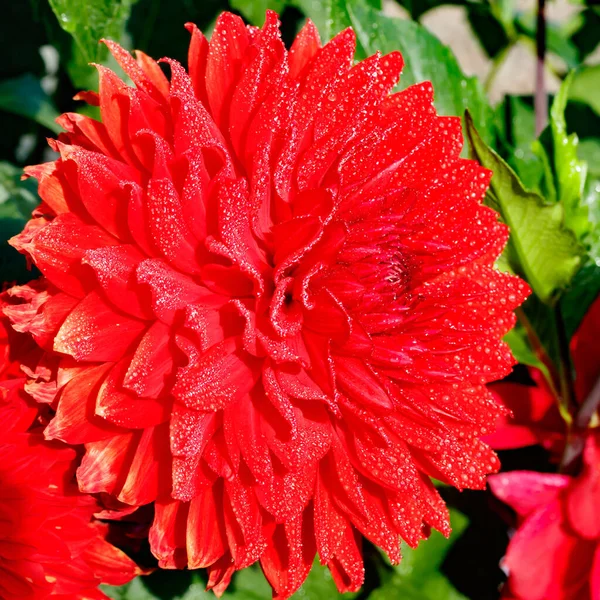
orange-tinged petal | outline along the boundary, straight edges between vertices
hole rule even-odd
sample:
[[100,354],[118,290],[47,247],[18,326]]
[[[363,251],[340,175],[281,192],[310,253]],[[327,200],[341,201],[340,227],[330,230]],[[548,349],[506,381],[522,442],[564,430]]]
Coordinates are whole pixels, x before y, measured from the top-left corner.
[[59,329],[54,342],[54,351],[73,356],[76,360],[89,362],[96,361],[115,361],[121,358],[132,345],[135,340],[139,338],[147,326],[144,322],[128,317],[109,306],[95,291],[85,297],[70,314]]

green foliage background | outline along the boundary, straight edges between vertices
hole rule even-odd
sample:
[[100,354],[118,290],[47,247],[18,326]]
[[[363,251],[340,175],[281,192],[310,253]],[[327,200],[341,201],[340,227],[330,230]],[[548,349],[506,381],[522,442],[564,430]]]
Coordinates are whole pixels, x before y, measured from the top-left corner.
[[[54,120],[60,112],[79,111],[97,116],[95,110],[71,99],[78,89],[96,89],[98,77],[90,62],[102,63],[119,70],[98,40],[105,36],[158,57],[167,55],[184,62],[189,38],[182,25],[191,20],[209,35],[217,15],[223,10],[237,11],[253,24],[261,25],[267,8],[280,12],[284,37],[288,43],[308,16],[317,24],[324,41],[348,25],[356,29],[359,59],[378,51],[401,50],[406,64],[399,87],[426,80],[433,81],[437,112],[449,115],[466,115],[465,129],[468,145],[464,148],[495,173],[487,200],[511,227],[511,240],[498,266],[526,277],[534,293],[524,308],[524,321],[506,338],[521,363],[538,366],[551,378],[547,365],[541,365],[524,323],[532,329],[554,366],[560,367],[558,321],[570,337],[600,289],[600,66],[589,60],[600,42],[600,7],[580,0],[576,16],[564,22],[548,23],[548,52],[561,65],[553,70],[564,82],[552,105],[548,127],[536,140],[532,97],[507,96],[493,106],[486,92],[510,50],[518,43],[534,49],[535,17],[532,12],[520,11],[515,0],[398,0],[409,19],[388,17],[378,0],[22,0],[4,3],[0,31],[4,54],[0,69],[0,266],[3,282],[21,282],[31,278],[23,259],[4,242],[20,230],[38,201],[35,181],[19,181],[22,166],[54,159],[44,139],[60,131]],[[458,495],[442,489],[449,502],[463,509],[451,512],[454,532],[449,541],[436,533],[416,550],[405,549],[402,565],[393,568],[373,546],[365,546],[367,574],[364,590],[347,598],[378,600],[440,600],[497,598],[503,575],[497,564],[507,543],[506,530],[482,493]],[[485,83],[464,74],[454,54],[420,23],[424,16],[442,4],[455,4],[465,11],[474,36],[492,62],[491,75]],[[202,599],[213,595],[204,591],[204,574],[193,572],[157,572],[120,588],[105,588],[110,597],[123,600]],[[257,600],[270,597],[270,589],[257,567],[236,574],[226,600]],[[308,600],[327,599],[339,596],[328,572],[317,564],[296,597]],[[540,457],[518,457],[517,466]],[[514,460],[509,455],[503,463],[508,469]],[[569,418],[569,406],[563,406],[565,417]]]

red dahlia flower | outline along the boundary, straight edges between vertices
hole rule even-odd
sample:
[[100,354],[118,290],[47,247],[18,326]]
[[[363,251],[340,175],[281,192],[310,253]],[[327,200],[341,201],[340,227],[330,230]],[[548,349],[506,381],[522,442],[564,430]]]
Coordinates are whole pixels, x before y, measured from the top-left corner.
[[[34,422],[38,411],[28,405],[21,396],[23,380],[12,378],[0,382],[0,419],[3,435],[0,445],[0,600],[59,598],[66,600],[86,600],[106,598],[96,587],[102,582],[119,585],[127,582],[140,572],[133,561],[106,540],[107,526],[93,519],[93,514],[100,509],[95,499],[80,493],[75,482],[75,452],[58,442],[46,442],[39,427]],[[0,366],[0,373],[6,374],[10,370],[5,363]],[[0,320],[0,331],[5,327]],[[0,335],[0,351],[3,340]]]
[[489,482],[494,494],[513,508],[519,520],[519,528],[510,541],[504,561],[509,576],[504,597],[519,600],[595,600],[600,597],[600,500],[600,437],[596,433],[588,438],[584,454],[584,470],[578,477],[523,471],[515,471],[490,477]]
[[433,526],[448,534],[448,513],[429,477],[460,487],[483,488],[486,474],[498,470],[497,456],[478,438],[491,430],[501,410],[484,385],[507,374],[514,361],[502,338],[515,321],[511,310],[526,298],[526,284],[493,268],[508,236],[496,213],[481,204],[491,173],[459,155],[462,145],[460,119],[436,116],[429,82],[390,96],[403,64],[400,54],[376,55],[353,66],[354,32],[345,30],[323,47],[310,21],[287,52],[280,39],[277,16],[269,11],[263,28],[246,27],[238,16],[222,13],[209,44],[192,24],[188,74],[176,61],[165,59],[171,70],[170,82],[153,60],[139,52],[136,60],[116,44],[106,42],[137,88],[130,89],[105,67],[99,67],[101,92],[84,96],[101,107],[102,123],[74,113],[59,118],[66,132],[52,145],[61,155],[57,161],[29,168],[26,173],[39,179],[43,204],[13,245],[31,258],[50,283],[43,296],[10,316],[17,327],[28,328],[50,355],[58,356],[56,414],[45,431],[47,438],[85,444],[86,452],[77,475],[82,491],[107,493],[130,505],[157,503],[149,542],[164,568],[209,568],[209,586],[221,594],[234,571],[259,560],[277,596],[287,598],[300,586],[317,554],[328,565],[340,590],[356,590],[364,579],[360,543],[363,535],[400,561],[399,537],[415,546]]

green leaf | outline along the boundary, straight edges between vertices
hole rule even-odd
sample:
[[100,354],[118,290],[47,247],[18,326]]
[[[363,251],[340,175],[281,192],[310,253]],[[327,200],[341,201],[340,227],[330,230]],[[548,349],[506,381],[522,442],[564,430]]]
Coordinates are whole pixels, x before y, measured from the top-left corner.
[[571,35],[571,40],[577,48],[579,53],[579,59],[581,62],[598,47],[600,40],[598,33],[600,29],[600,12],[598,6],[591,8],[587,8],[578,14],[579,26],[575,32]]
[[[206,584],[199,571],[182,571],[158,570],[149,576],[139,577],[125,586],[102,586],[102,590],[113,600],[214,600],[214,593],[205,591]],[[223,600],[263,600],[271,597],[272,591],[261,570],[256,564],[236,573],[231,584],[223,596]],[[339,594],[329,570],[316,561],[303,585],[292,598],[299,600],[317,600],[338,598],[346,600],[351,600],[356,597],[357,593]]]
[[7,162],[0,162],[0,219],[10,218],[19,220],[24,224],[30,217],[32,211],[36,208],[39,203],[39,198],[37,195],[37,182],[33,179],[29,179],[21,181],[22,170],[19,168]]
[[341,600],[351,600],[357,597],[359,593],[346,593],[342,595],[338,591],[328,568],[319,564],[316,559],[309,575],[301,587],[292,598],[294,600],[318,600],[339,598]]
[[254,565],[246,569],[240,571],[235,574],[231,585],[223,597],[226,600],[261,600],[264,598],[270,598],[272,594],[272,590],[265,577],[258,565]]
[[546,304],[553,304],[562,290],[567,286],[580,266],[583,249],[570,231],[563,227],[563,208],[561,204],[545,204],[541,196],[525,189],[516,174],[502,158],[484,143],[475,128],[472,118],[466,114],[467,133],[472,153],[479,162],[494,172],[488,193],[488,203],[498,210],[503,220],[510,228],[510,238],[508,246],[508,259],[514,272],[524,275],[536,295]]
[[429,10],[439,7],[441,5],[463,5],[468,4],[467,0],[397,0],[397,2],[405,8],[409,13],[412,19],[419,20],[422,15]]
[[498,130],[504,133],[504,152],[507,161],[516,172],[526,188],[544,195],[546,167],[548,160],[544,152],[542,156],[531,142],[535,137],[535,118],[532,99],[528,97],[507,96],[496,110],[497,116]]
[[582,200],[586,171],[586,163],[579,160],[577,154],[578,138],[576,134],[567,135],[566,121],[564,116],[572,74],[570,74],[563,83],[552,104],[550,115],[550,124],[552,132],[554,155],[554,166],[556,174],[558,198],[564,209],[564,221],[566,226],[574,232],[580,240],[589,231],[588,210]]
[[474,2],[467,5],[467,15],[472,30],[475,35],[488,56],[493,58],[508,47],[511,42],[510,37],[510,30],[507,30],[504,23],[496,12],[492,9],[492,5],[487,3],[476,3]]
[[61,27],[71,35],[74,41],[73,54],[69,68],[70,75],[76,86],[88,86],[88,81],[94,70],[86,65],[91,62],[101,63],[105,61],[107,54],[107,49],[98,42],[103,38],[110,38],[119,41],[123,34],[125,24],[130,14],[132,6],[136,0],[48,0],[51,7],[56,16]]
[[280,14],[282,13],[287,3],[287,0],[230,0],[231,7],[236,10],[237,10],[249,21],[256,26],[260,26],[264,23],[266,10],[273,10]]
[[215,597],[213,593],[205,590],[206,585],[198,571],[183,571],[159,570],[148,576],[137,577],[127,584],[122,586],[112,586],[106,585],[100,586],[103,592],[114,600],[214,600]]
[[516,360],[521,364],[535,367],[539,369],[544,369],[544,365],[537,357],[529,344],[525,330],[519,323],[515,327],[504,336],[504,341],[509,345]]
[[588,164],[588,174],[596,177],[600,177],[600,138],[586,138],[580,140],[578,147],[578,156]]
[[[504,336],[504,341],[509,345],[515,359],[521,364],[534,367],[541,371],[547,381],[551,384],[551,376],[547,367],[537,356],[533,350],[529,341],[525,328],[519,322],[515,327]],[[555,355],[553,343],[545,337],[541,342],[549,356]],[[528,301],[524,307],[525,312],[529,318],[535,304]],[[538,308],[543,306],[542,313],[552,321],[552,315],[548,313],[549,308],[540,304]],[[543,334],[547,329],[543,331],[536,330],[537,335]],[[534,322],[538,322],[534,314]],[[554,335],[554,329],[550,332]]]
[[557,191],[555,181],[555,174],[545,146],[542,140],[545,132],[543,132],[541,138],[531,141],[531,149],[533,153],[537,158],[540,171],[540,179],[536,190],[545,199],[547,203],[552,204],[556,203],[558,199]]
[[596,113],[600,116],[600,64],[595,66],[583,67],[576,71],[572,76],[572,80],[571,85],[568,91],[569,99],[579,101],[588,105],[593,108]]
[[590,264],[583,267],[574,278],[570,287],[561,299],[561,310],[564,321],[566,333],[569,339],[574,334],[590,306],[600,293],[600,267],[594,264]]
[[582,202],[587,207],[589,220],[590,229],[588,234],[583,240],[587,248],[590,259],[595,265],[600,265],[600,138],[589,138],[580,141],[578,152],[579,157],[586,161],[588,165],[588,172],[585,183]]
[[51,100],[43,90],[38,79],[30,74],[24,74],[16,78],[0,81],[0,109],[9,112],[31,119],[54,132],[58,132],[62,129],[54,121],[60,115]]
[[[309,18],[313,21],[316,26],[323,41],[328,41],[339,32],[351,25],[349,16],[346,7],[346,0],[324,0],[320,1],[310,0],[292,0],[290,3],[298,8]],[[357,52],[362,59],[365,56],[364,49],[357,47]]]
[[584,193],[584,203],[588,206],[591,230],[584,241],[588,248],[588,259],[586,263],[573,279],[569,288],[561,299],[561,308],[568,337],[573,335],[591,304],[600,293],[600,138],[588,138],[581,141],[578,148],[579,157],[587,161],[589,166]]
[[[290,0],[290,4],[298,8],[309,18],[313,21],[316,26],[323,41],[328,41],[338,33],[344,29],[351,26],[351,22],[347,7],[347,0]],[[357,44],[357,57],[361,59],[367,57],[367,51],[361,46],[359,41]],[[359,0],[367,3],[376,8],[381,8],[380,0]]]
[[0,284],[13,281],[23,283],[32,278],[31,272],[27,270],[26,258],[19,254],[15,249],[8,245],[7,240],[21,231],[29,218],[33,209],[40,203],[37,194],[37,183],[32,179],[20,181],[22,170],[9,163],[0,162],[0,271],[1,275]]
[[451,520],[453,531],[449,539],[444,538],[439,532],[434,531],[429,539],[421,543],[417,549],[412,549],[402,543],[402,550],[403,558],[399,565],[395,567],[392,577],[370,595],[368,600],[466,600],[466,598],[455,589],[450,582],[440,571],[442,564],[447,553],[466,528],[468,523],[467,517],[455,510],[451,510]]

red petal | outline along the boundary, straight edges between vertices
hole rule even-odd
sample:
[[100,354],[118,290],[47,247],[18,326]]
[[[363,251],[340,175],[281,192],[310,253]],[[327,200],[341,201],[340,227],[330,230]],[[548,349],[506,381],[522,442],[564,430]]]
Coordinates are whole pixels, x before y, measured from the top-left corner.
[[343,539],[333,559],[327,563],[337,588],[340,593],[351,592],[357,592],[364,582],[364,577],[365,571],[362,556],[362,538],[358,532],[348,523],[343,530]]
[[155,322],[147,331],[135,351],[125,375],[123,385],[140,396],[148,398],[158,398],[162,392],[165,384],[165,380],[172,371],[173,367],[173,352],[169,345],[170,339],[170,328],[160,322]]
[[80,204],[80,203],[67,183],[64,174],[64,168],[61,163],[55,161],[38,165],[25,167],[24,172],[26,177],[33,177],[38,180],[38,194],[51,209],[54,214],[60,214],[68,212]]
[[232,560],[231,555],[227,553],[207,569],[209,577],[207,585],[207,590],[212,590],[217,597],[220,598],[226,590],[236,569],[235,565]]
[[[66,213],[57,217],[50,223],[34,232],[30,241],[22,243],[15,238],[10,241],[20,251],[24,250],[30,254],[35,264],[49,280],[62,290],[74,296],[82,297],[89,281],[89,276],[80,264],[87,250],[115,245],[119,242],[99,227],[85,224],[72,213]],[[22,239],[27,232],[18,237]]]
[[589,577],[596,543],[590,543],[568,535],[561,526],[561,508],[558,501],[554,501],[530,515],[511,540],[504,561],[510,573],[510,588],[517,597],[532,600],[569,600],[577,597],[576,593],[580,591]]
[[582,537],[586,539],[600,539],[600,515],[598,509],[600,502],[600,438],[593,434],[588,437],[584,452],[584,467],[582,473],[574,480],[567,493],[567,506],[569,521],[574,530]]
[[196,96],[204,105],[207,109],[209,107],[205,81],[206,69],[206,63],[208,52],[208,42],[202,33],[194,23],[186,23],[185,27],[191,34],[191,38],[188,53],[188,69],[194,88]]
[[379,104],[397,81],[403,62],[401,55],[396,52],[381,58],[375,55],[359,63],[351,69],[343,80],[338,81],[321,103],[320,109],[315,118],[314,127],[314,136],[315,142],[302,157],[298,169],[298,186],[300,190],[316,188],[324,178],[327,170],[336,163],[343,148],[354,139],[361,135],[361,128],[366,124],[375,106]]
[[299,78],[307,66],[317,53],[321,47],[320,37],[317,28],[309,18],[296,37],[290,49],[288,57],[290,72],[290,76],[293,80]]
[[216,486],[204,490],[195,498],[191,500],[187,523],[186,544],[189,569],[206,568],[221,558],[226,552],[226,542],[222,508],[222,491],[218,491]]
[[380,380],[370,368],[361,360],[348,357],[339,357],[335,359],[336,377],[341,390],[345,392],[350,399],[374,410],[387,412],[394,409],[394,404],[384,389]]
[[96,106],[97,108],[100,104],[100,101],[98,93],[94,91],[89,90],[87,91],[80,91],[73,96],[73,100],[85,102],[91,106]]
[[222,244],[215,242],[206,245],[210,250],[228,257],[255,281],[256,293],[262,293],[264,282],[261,274],[266,268],[267,262],[263,252],[259,247],[251,232],[247,183],[241,179],[236,181],[226,181],[220,186],[218,194],[219,209],[218,225],[220,237]]
[[60,394],[57,411],[44,432],[46,439],[59,439],[70,444],[77,444],[105,439],[113,436],[119,432],[118,428],[95,415],[95,408],[96,396],[103,380],[110,368],[110,363],[94,367],[90,367],[69,381]]
[[510,422],[510,418],[501,417],[497,426],[497,431],[483,438],[486,444],[496,450],[504,450],[521,448],[538,444],[540,439],[536,432],[526,425],[515,425]]
[[[146,77],[160,93],[162,97],[167,98],[169,94],[170,86],[167,78],[157,62],[140,50],[135,50],[135,55],[137,63],[140,66]],[[160,98],[156,97],[157,101]]]
[[340,161],[340,177],[344,187],[348,187],[368,177],[372,177],[405,156],[428,136],[435,117],[435,110],[433,106],[433,90],[429,81],[421,84],[413,85],[399,93],[389,97],[383,103],[383,114],[380,118],[372,117],[372,132],[365,132],[364,141],[354,147],[349,145],[346,155]]
[[6,291],[9,297],[20,300],[22,303],[6,305],[3,309],[4,314],[8,317],[15,332],[30,333],[40,347],[51,351],[54,338],[65,318],[78,303],[77,299],[56,290],[43,279],[24,286],[15,286]]
[[169,474],[171,469],[170,460],[168,425],[164,424],[143,430],[135,445],[135,453],[128,467],[125,481],[117,497],[119,501],[129,504],[140,506],[168,496],[170,489],[170,481]]
[[137,172],[121,162],[115,160],[97,152],[90,152],[76,146],[66,146],[59,144],[60,151],[63,161],[71,161],[77,165],[77,183],[79,190],[79,197],[85,207],[96,222],[113,235],[125,240],[130,238],[125,225],[126,205],[126,193],[124,189],[126,183],[138,183],[139,176]]
[[160,259],[147,259],[138,264],[137,271],[137,276],[139,283],[148,284],[152,297],[152,307],[157,317],[167,324],[171,324],[175,318],[176,312],[191,304],[200,303],[214,306],[223,303],[217,295],[198,285],[189,277],[173,269]]
[[187,519],[189,504],[170,500],[165,502],[155,502],[155,517],[149,532],[149,541],[152,552],[157,559],[161,568],[176,569],[183,569],[187,563],[187,558],[185,554],[186,540],[185,541]]
[[152,313],[147,307],[148,301],[143,296],[136,279],[135,268],[145,257],[135,246],[123,244],[116,246],[109,246],[87,251],[81,262],[90,266],[94,271],[99,282],[110,301],[119,309],[135,317],[142,319],[152,318]]
[[240,399],[252,389],[259,374],[251,367],[250,357],[243,359],[240,352],[236,350],[234,341],[228,340],[214,346],[190,365],[179,370],[173,392],[174,397],[189,408],[204,411],[213,411],[222,409]]
[[142,333],[146,327],[145,323],[126,316],[115,311],[107,304],[101,298],[95,291],[85,297],[66,319],[57,334],[54,343],[54,350],[72,356],[79,361],[116,361],[120,359]]
[[265,96],[277,82],[283,72],[283,59],[285,48],[280,38],[278,15],[272,11],[267,11],[264,26],[257,34],[252,44],[253,50],[252,58],[245,64],[231,95],[229,113],[229,132],[232,145],[236,152],[240,155],[243,147],[242,140],[247,130],[254,113],[263,101]]
[[161,253],[173,266],[186,273],[193,274],[199,271],[195,244],[192,242],[193,238],[185,222],[181,202],[172,182],[167,179],[157,180],[153,179],[149,181],[147,201],[148,211],[148,224],[152,240]]
[[[137,87],[143,90],[153,97],[156,101],[162,101],[168,94],[169,87],[168,81],[156,63],[144,54],[140,60],[140,53],[138,53],[138,62],[133,58],[129,52],[116,43],[110,40],[103,39],[102,42],[106,44],[110,51],[121,67]],[[157,66],[154,69],[152,63]],[[151,79],[147,74],[151,74]]]
[[227,113],[227,106],[231,98],[232,88],[238,78],[242,60],[249,44],[249,36],[243,20],[238,16],[224,11],[218,18],[209,45],[206,67],[206,87],[212,115],[214,120],[223,132],[226,128],[224,117]]
[[600,300],[596,300],[588,310],[572,339],[571,346],[576,375],[575,384],[578,402],[583,402],[596,384],[600,375],[600,360],[597,353],[597,343],[600,336]]
[[515,471],[489,476],[488,482],[492,491],[499,499],[508,504],[521,516],[526,516],[535,510],[548,504],[556,498],[562,489],[568,485],[571,478],[565,475],[549,474],[525,471]]
[[590,589],[591,593],[590,600],[600,600],[600,544],[595,551],[594,560],[589,582],[590,582]]
[[57,121],[69,134],[68,136],[70,144],[74,146],[78,146],[95,153],[99,153],[114,158],[118,158],[118,153],[114,147],[103,124],[89,117],[76,113],[64,113]]
[[508,382],[499,382],[488,387],[495,398],[499,399],[514,415],[501,418],[498,423],[496,432],[484,438],[489,445],[496,449],[504,449],[517,448],[542,442],[549,442],[564,437],[564,422],[558,411],[555,399],[543,382],[535,386],[529,386]]
[[[242,402],[225,410],[224,415],[225,422],[230,420],[233,426],[232,432],[239,447],[242,456],[258,484],[269,484],[273,476],[273,467],[265,436],[262,430],[262,415],[249,397]],[[262,394],[258,402],[262,402]]]
[[127,460],[135,449],[135,445],[140,434],[136,433],[124,433],[119,435],[111,434],[110,438],[84,444],[86,452],[77,471],[77,477],[80,490],[89,494],[105,492],[109,494],[118,493],[118,485],[122,485],[122,467],[127,464]]
[[243,485],[237,477],[225,481],[227,499],[225,503],[225,517],[226,533],[235,568],[242,569],[258,560],[263,553],[267,546],[262,529],[262,517],[260,507],[252,489]]
[[123,585],[127,583],[136,576],[141,574],[142,570],[136,565],[136,563],[123,552],[102,538],[98,537],[85,547],[84,556],[85,563],[91,567],[95,576],[104,583],[112,585]]
[[130,90],[112,71],[100,65],[96,65],[99,75],[99,92],[101,116],[113,144],[122,159],[131,165],[138,165],[137,159],[131,145],[130,135],[128,129],[129,103]]
[[123,388],[123,377],[130,364],[130,358],[126,357],[114,366],[110,371],[101,386],[97,396],[95,414],[115,425],[132,429],[139,429],[152,427],[168,420],[170,409],[169,402],[163,398],[159,401],[141,398]]
[[287,599],[298,590],[306,578],[312,566],[316,550],[314,539],[314,526],[312,518],[312,507],[308,507],[305,512],[293,520],[274,527],[265,551],[262,555],[260,561],[264,574],[274,590],[273,598]]
[[[176,156],[188,154],[189,160],[202,160],[212,174],[220,171],[233,177],[234,171],[229,150],[221,132],[205,107],[195,96],[191,80],[183,68],[176,62],[170,61],[172,73],[171,90],[174,136],[174,148]],[[211,152],[201,152],[210,148]]]
[[310,127],[322,99],[351,66],[356,43],[354,32],[349,28],[337,35],[318,52],[307,68],[300,87],[298,99],[291,121],[295,127],[283,149],[274,174],[274,178],[277,191],[282,198],[287,198],[290,190],[292,177],[306,132]]
[[351,529],[346,517],[338,507],[328,487],[328,483],[319,475],[315,491],[314,506],[315,534],[318,553],[322,564],[329,562],[333,557],[342,543],[346,529]]

